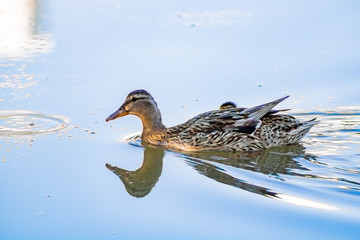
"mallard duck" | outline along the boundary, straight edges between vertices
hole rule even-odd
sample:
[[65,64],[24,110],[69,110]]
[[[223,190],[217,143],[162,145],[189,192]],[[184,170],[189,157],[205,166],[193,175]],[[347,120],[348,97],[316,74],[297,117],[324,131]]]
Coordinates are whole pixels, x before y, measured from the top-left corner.
[[216,150],[223,151],[259,151],[269,147],[281,146],[298,142],[310,129],[315,123],[315,119],[301,123],[292,116],[280,114],[270,114],[271,109],[289,96],[284,97],[268,103],[254,107],[245,109],[237,108],[229,108],[211,111],[200,114],[194,117],[182,124],[167,128],[163,125],[160,111],[153,97],[145,90],[136,90],[129,93],[121,107],[106,119],[107,122],[130,114],[137,116],[141,119],[143,127],[141,137],[144,142],[170,149],[186,151]]

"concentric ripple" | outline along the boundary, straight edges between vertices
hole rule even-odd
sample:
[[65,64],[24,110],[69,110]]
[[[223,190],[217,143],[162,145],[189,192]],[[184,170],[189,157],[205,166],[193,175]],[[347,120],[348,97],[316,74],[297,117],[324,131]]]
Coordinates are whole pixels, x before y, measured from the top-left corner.
[[30,111],[18,110],[15,111],[0,111],[0,137],[14,137],[24,135],[28,135],[47,134],[61,131],[65,131],[71,129],[70,120],[64,116],[40,114],[35,112]]

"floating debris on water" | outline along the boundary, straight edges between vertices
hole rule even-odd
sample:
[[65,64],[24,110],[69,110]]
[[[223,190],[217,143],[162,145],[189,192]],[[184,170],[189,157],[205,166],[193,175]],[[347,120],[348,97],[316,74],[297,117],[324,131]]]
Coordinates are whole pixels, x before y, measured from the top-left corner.
[[95,133],[97,132],[93,131],[87,129],[84,131],[90,134],[97,134]]
[[40,211],[40,213],[39,211],[37,215],[41,216],[42,215],[45,213],[44,211]]

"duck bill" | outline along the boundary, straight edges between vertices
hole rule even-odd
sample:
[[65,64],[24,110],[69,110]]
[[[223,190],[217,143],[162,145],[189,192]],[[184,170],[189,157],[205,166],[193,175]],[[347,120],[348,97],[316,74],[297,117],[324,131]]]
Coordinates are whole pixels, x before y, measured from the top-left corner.
[[121,108],[109,116],[106,120],[106,122],[108,122],[112,120],[116,119],[120,117],[128,115],[129,113]]

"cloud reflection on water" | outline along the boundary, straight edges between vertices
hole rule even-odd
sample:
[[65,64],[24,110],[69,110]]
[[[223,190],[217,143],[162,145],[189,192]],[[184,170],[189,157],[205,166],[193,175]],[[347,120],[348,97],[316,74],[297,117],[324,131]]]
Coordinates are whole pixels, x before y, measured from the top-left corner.
[[35,53],[42,53],[49,52],[53,47],[53,43],[50,34],[41,32],[38,27],[37,22],[38,7],[39,1],[33,0],[23,1],[25,0],[2,0],[0,3],[1,14],[0,12],[0,58],[25,58],[30,56]]

